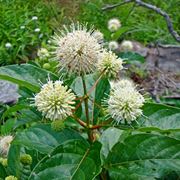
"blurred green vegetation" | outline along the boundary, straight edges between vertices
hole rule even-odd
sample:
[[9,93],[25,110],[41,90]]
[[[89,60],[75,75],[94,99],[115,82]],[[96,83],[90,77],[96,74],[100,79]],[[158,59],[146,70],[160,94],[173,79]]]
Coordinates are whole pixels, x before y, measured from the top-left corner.
[[[0,3],[0,66],[2,65],[18,63],[23,63],[35,58],[38,48],[43,45],[46,45],[54,31],[62,27],[62,24],[67,24],[73,21],[87,22],[91,25],[93,25],[103,33],[106,40],[117,40],[122,41],[123,39],[127,39],[139,41],[145,44],[158,42],[166,44],[176,44],[176,42],[168,31],[166,23],[162,17],[154,12],[141,7],[134,6],[133,3],[121,6],[110,11],[102,11],[101,8],[106,4],[111,4],[121,2],[118,0],[37,0],[30,0],[26,1],[22,0],[1,0]],[[180,0],[143,0],[146,2],[156,5],[165,11],[171,16],[173,24],[175,30],[180,34],[180,16],[179,12]],[[122,26],[119,31],[112,35],[107,28],[107,24],[108,20],[115,17],[121,21]],[[6,47],[6,43],[10,43],[12,47],[8,48]],[[33,15],[37,17],[37,20],[32,20]],[[37,28],[41,31],[34,32]]]
[[[79,16],[80,21],[84,21],[94,25],[97,28],[101,30],[104,34],[107,40],[112,39],[111,34],[107,28],[107,23],[109,19],[116,17],[120,20],[125,31],[125,33],[121,33],[121,38],[120,36],[119,40],[127,39],[140,41],[145,44],[147,44],[151,42],[156,43],[154,42],[167,43],[171,43],[175,44],[177,43],[173,38],[169,32],[165,21],[163,17],[152,11],[145,8],[136,6],[132,3],[121,6],[114,9],[110,11],[102,11],[101,8],[106,4],[114,4],[120,2],[120,0],[93,0],[89,1],[84,1],[81,6],[81,12]],[[172,20],[173,24],[175,30],[180,34],[180,16],[179,12],[180,2],[179,0],[144,0],[144,2],[150,3],[158,7],[167,12],[170,16]]]
[[[0,53],[0,65],[19,63],[27,62],[27,61],[35,56],[36,50],[42,43],[46,43],[52,34],[53,26],[58,20],[60,23],[63,16],[63,10],[57,6],[56,6],[55,2],[51,1],[51,4],[43,0],[30,0],[26,1],[22,0],[2,0],[0,3]],[[6,47],[6,43],[10,43],[12,47],[8,48]],[[36,19],[32,19],[33,17],[37,17],[37,21]]]

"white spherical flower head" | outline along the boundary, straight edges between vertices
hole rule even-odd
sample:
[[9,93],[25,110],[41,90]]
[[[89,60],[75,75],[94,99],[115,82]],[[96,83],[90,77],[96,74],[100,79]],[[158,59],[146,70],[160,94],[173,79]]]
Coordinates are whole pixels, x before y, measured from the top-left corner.
[[8,153],[10,146],[11,141],[12,143],[13,137],[14,136],[9,135],[8,136],[0,137],[0,155],[1,155],[6,157]]
[[20,29],[25,29],[25,26],[20,26]]
[[115,41],[110,41],[108,45],[109,49],[112,50],[117,50],[119,46],[117,42]]
[[121,27],[121,23],[120,23],[119,19],[115,18],[111,19],[108,21],[108,28],[111,32],[115,32],[116,31]]
[[122,69],[123,69],[122,63],[122,59],[117,57],[116,54],[111,51],[107,52],[105,52],[107,51],[103,52],[99,60],[98,59],[97,68],[99,72],[103,72],[104,70],[104,75],[108,77],[109,78],[113,78],[117,77],[118,72]]
[[111,90],[109,98],[107,101],[108,106],[107,109],[109,113],[109,115],[118,123],[127,121],[126,122],[129,124],[133,121],[137,119],[136,118],[142,115],[142,111],[141,107],[142,107],[145,101],[144,98],[136,89],[129,86],[121,88],[118,86],[119,87],[115,87]]
[[73,94],[70,88],[69,90],[68,87],[62,85],[62,81],[58,81],[52,82],[53,81],[48,81],[48,83],[42,86],[41,90],[35,97],[35,106],[37,106],[37,108],[45,117],[50,119],[51,120],[64,120],[66,117],[71,115],[74,108],[75,100],[76,96],[75,98],[74,92]]
[[44,59],[48,57],[49,57],[49,53],[47,49],[45,48],[40,48],[37,53],[37,54],[40,59]]
[[94,31],[92,34],[93,37],[96,38],[99,43],[103,42],[104,36],[102,32],[101,34],[101,32],[97,30],[98,31]]
[[124,51],[132,51],[133,49],[133,43],[130,41],[123,41],[121,45],[121,49]]
[[135,86],[132,80],[127,79],[123,79],[119,81],[111,81],[110,84],[112,90],[116,89],[125,88],[133,88],[134,90]]
[[78,24],[77,26],[73,24],[70,27],[71,31],[68,31],[67,27],[65,32],[61,32],[61,36],[57,35],[54,38],[54,42],[56,45],[54,53],[56,59],[60,61],[60,65],[61,69],[65,69],[70,73],[74,73],[79,75],[83,74],[87,74],[92,72],[95,71],[98,58],[102,48],[98,41],[92,34],[93,34],[93,30],[88,31],[87,28],[82,25]]
[[6,43],[5,46],[7,49],[11,48],[12,47],[11,43]]
[[38,17],[37,16],[33,16],[32,19],[34,21],[38,20]]
[[40,28],[37,28],[33,31],[36,32],[40,32]]

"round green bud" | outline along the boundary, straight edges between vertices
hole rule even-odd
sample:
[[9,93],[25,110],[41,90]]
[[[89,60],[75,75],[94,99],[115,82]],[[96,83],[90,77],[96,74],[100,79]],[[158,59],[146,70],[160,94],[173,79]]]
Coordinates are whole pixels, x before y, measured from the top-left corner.
[[9,166],[8,165],[7,158],[3,159],[2,157],[1,164],[5,167]]
[[45,63],[44,65],[43,63],[43,68],[47,70],[51,68],[51,65],[49,63]]
[[28,154],[24,154],[20,156],[20,162],[24,165],[31,165],[32,163],[32,157]]
[[8,176],[4,179],[7,180],[19,180],[14,176]]
[[95,136],[97,141],[98,140],[100,139],[100,133],[96,133]]
[[54,120],[51,124],[51,128],[55,131],[59,131],[63,129],[65,127],[64,122],[63,120]]
[[90,124],[89,127],[90,128],[92,128],[94,126]]

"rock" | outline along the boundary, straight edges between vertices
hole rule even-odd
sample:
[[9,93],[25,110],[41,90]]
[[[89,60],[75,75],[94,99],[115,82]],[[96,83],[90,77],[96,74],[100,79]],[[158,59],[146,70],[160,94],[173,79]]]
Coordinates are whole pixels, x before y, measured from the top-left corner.
[[158,69],[159,67],[162,71],[167,72],[179,73],[180,65],[180,46],[178,47],[163,47],[153,48],[149,48],[148,54],[146,58],[148,67],[150,67],[152,70],[157,62],[158,64]]
[[18,87],[17,85],[7,81],[1,80],[0,81],[0,103],[9,104],[14,103],[18,100],[19,96],[18,91]]

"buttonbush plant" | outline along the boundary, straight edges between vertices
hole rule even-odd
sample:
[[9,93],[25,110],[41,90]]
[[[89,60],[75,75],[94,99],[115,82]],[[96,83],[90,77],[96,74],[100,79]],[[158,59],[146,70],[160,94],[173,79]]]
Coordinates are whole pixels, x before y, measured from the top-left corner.
[[94,34],[96,31],[84,25],[77,23],[65,28],[54,36],[52,47],[51,58],[58,63],[57,67],[58,73],[51,72],[31,64],[11,65],[0,67],[0,79],[8,80],[19,85],[19,89],[20,99],[13,105],[5,106],[1,109],[0,164],[0,179],[43,180],[56,179],[61,180],[67,179],[78,180],[82,179],[87,180],[97,179],[101,180],[110,179],[114,180],[127,179],[178,179],[180,172],[180,156],[179,152],[180,142],[179,136],[180,120],[180,109],[175,107],[155,103],[145,98],[140,92],[141,92],[133,82],[120,76],[118,72],[123,70],[123,60],[111,52],[105,49]]

